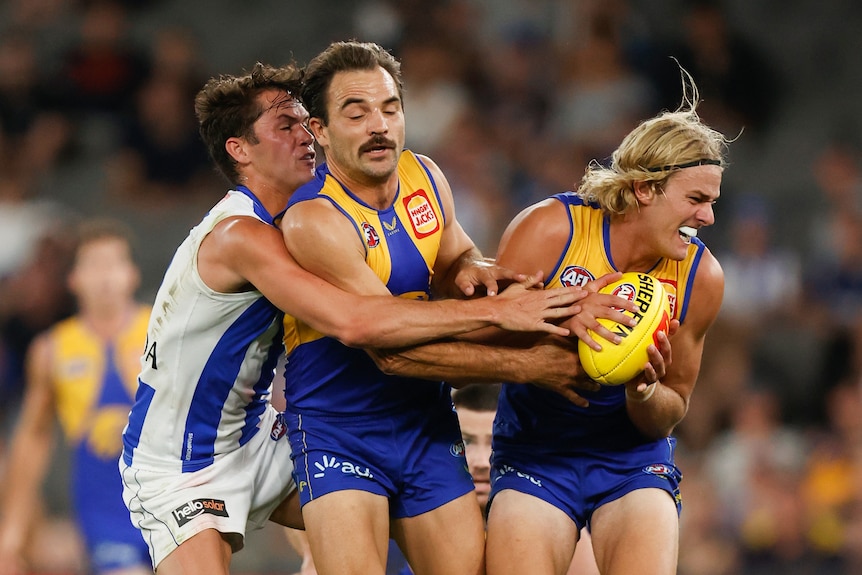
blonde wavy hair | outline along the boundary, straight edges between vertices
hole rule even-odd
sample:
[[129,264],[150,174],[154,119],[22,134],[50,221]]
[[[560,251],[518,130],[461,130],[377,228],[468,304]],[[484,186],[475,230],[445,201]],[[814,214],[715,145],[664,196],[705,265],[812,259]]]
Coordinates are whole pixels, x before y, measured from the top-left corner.
[[612,155],[610,166],[606,167],[595,160],[590,162],[577,190],[577,194],[586,201],[597,203],[604,210],[611,213],[622,214],[637,207],[638,203],[634,193],[635,182],[646,182],[660,188],[673,174],[682,169],[699,165],[716,165],[726,168],[726,153],[729,140],[722,134],[703,123],[696,112],[699,101],[699,93],[691,75],[680,67],[683,87],[683,100],[679,108],[672,112],[666,111],[641,123],[626,136]]

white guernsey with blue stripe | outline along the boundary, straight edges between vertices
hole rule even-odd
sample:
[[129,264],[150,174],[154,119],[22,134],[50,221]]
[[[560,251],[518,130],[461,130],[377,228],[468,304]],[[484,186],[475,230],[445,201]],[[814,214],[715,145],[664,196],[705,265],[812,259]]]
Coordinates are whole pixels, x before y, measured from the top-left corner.
[[240,187],[225,196],[190,233],[176,252],[158,292],[150,319],[136,398],[123,438],[125,465],[139,469],[171,473],[196,471],[211,465],[219,456],[239,448],[258,432],[261,418],[269,402],[276,365],[282,352],[283,314],[257,291],[238,293],[218,293],[207,287],[198,273],[197,256],[201,242],[217,223],[229,217],[248,216],[272,225],[272,217],[248,189]]

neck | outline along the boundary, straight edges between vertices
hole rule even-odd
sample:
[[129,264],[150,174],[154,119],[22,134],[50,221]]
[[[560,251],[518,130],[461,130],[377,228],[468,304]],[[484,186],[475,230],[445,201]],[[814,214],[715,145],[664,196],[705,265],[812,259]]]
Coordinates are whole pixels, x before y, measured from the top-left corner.
[[79,313],[79,317],[83,320],[90,330],[103,339],[108,340],[112,339],[119,334],[127,324],[135,306],[129,303],[112,307],[101,306],[98,308],[84,309]]
[[644,234],[640,233],[637,227],[629,223],[622,218],[612,218],[611,222],[609,243],[610,255],[617,269],[624,272],[633,271],[646,272],[652,269],[661,258],[656,257],[650,245],[643,242]]
[[247,187],[263,205],[269,214],[276,214],[286,207],[288,201],[295,190],[286,190],[261,179],[251,178],[245,178],[238,184]]
[[358,177],[349,175],[336,165],[328,164],[329,170],[333,177],[352,193],[374,209],[387,209],[392,203],[397,193],[399,180],[397,170],[385,176],[375,177],[362,174]]

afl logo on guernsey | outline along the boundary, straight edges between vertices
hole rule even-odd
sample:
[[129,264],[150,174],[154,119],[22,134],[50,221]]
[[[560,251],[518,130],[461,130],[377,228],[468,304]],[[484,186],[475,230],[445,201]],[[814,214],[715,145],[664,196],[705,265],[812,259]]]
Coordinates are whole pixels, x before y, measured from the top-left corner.
[[668,477],[673,475],[673,469],[667,465],[663,464],[653,464],[647,466],[642,469],[643,472],[648,474],[664,476],[668,476]]
[[440,223],[435,211],[424,190],[420,189],[409,196],[403,199],[403,204],[408,214],[411,225],[417,239],[423,238],[437,232],[440,228]]
[[465,445],[463,441],[459,441],[450,445],[450,454],[454,457],[465,457]]
[[567,266],[560,275],[560,282],[565,287],[576,287],[583,286],[596,278],[586,269],[580,266]]
[[276,442],[286,434],[287,428],[283,413],[281,412],[277,414],[277,415],[270,432],[270,438]]
[[378,246],[380,242],[379,236],[376,230],[367,222],[361,222],[361,228],[363,232],[364,238],[366,244],[369,248],[373,248]]

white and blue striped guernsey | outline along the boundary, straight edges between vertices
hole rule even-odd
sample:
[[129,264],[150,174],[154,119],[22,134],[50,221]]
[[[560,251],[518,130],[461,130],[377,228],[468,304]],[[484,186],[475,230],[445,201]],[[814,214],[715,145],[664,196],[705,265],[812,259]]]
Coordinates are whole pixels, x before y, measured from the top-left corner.
[[208,288],[198,273],[197,258],[201,242],[216,224],[228,217],[249,216],[273,225],[272,217],[248,189],[241,186],[229,192],[200,222],[176,251],[157,294],[149,324],[136,397],[123,438],[123,460],[129,467],[169,473],[191,472],[207,467],[219,456],[239,448],[257,433],[261,417],[270,400],[275,367],[282,352],[283,314],[256,290],[239,293],[219,293]]

